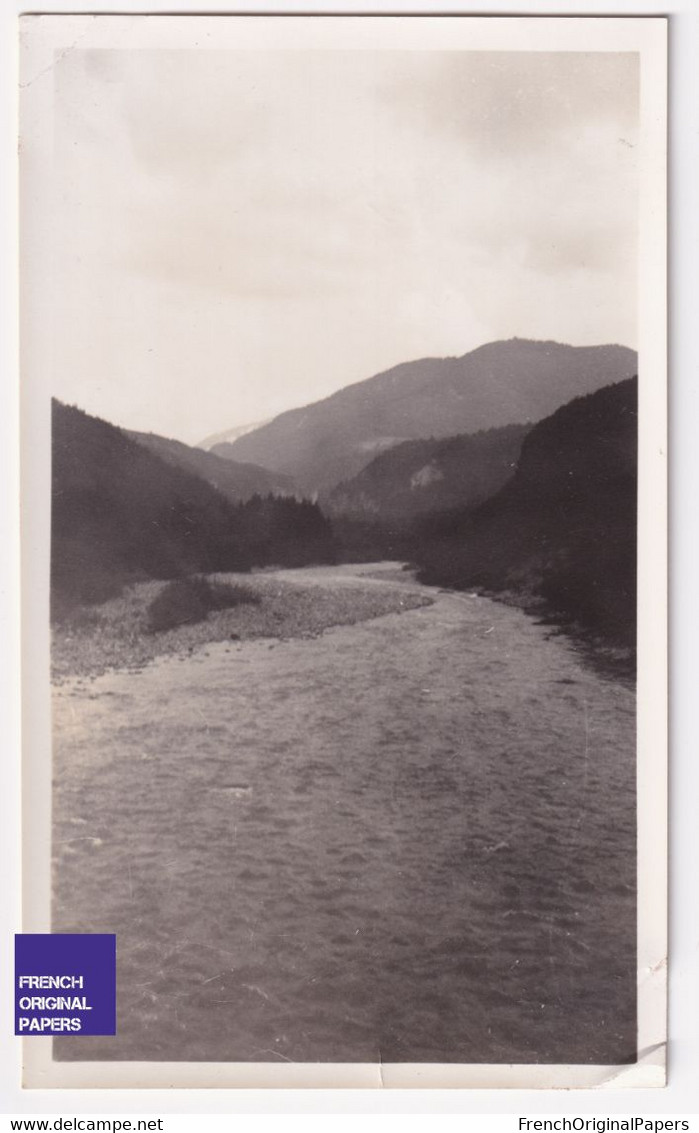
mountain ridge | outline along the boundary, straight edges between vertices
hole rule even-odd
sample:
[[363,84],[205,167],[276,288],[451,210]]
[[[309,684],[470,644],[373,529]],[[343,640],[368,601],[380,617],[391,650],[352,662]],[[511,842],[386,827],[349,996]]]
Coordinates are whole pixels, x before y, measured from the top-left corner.
[[551,341],[515,338],[483,345],[462,356],[422,359],[401,364],[337,391],[323,399],[286,412],[230,443],[229,455],[237,460],[250,461],[291,477],[303,492],[328,493],[341,481],[356,475],[383,449],[410,440],[469,433],[499,426],[537,422],[571,399],[632,375],[637,367],[636,353],[627,347],[606,344],[576,347]]
[[235,461],[210,450],[206,450],[151,432],[146,433],[130,430],[122,430],[132,439],[174,466],[183,468],[203,478],[224,495],[235,502],[243,502],[258,494],[294,495],[295,491],[293,480],[282,473],[275,473],[254,463]]
[[488,430],[442,438],[406,441],[378,455],[354,477],[337,485],[321,502],[330,514],[363,519],[371,517],[378,519],[408,518],[457,506],[475,506],[496,493],[512,475],[530,425],[509,425]]

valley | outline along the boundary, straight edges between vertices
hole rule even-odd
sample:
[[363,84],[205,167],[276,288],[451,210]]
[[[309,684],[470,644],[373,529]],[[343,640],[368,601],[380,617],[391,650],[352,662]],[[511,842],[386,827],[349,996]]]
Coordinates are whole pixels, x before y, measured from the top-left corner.
[[118,1035],[55,1040],[57,1060],[272,1062],[630,1063],[636,1059],[635,587],[637,392],[632,351],[512,341],[464,357],[378,376],[316,405],[285,416],[203,451],[157,435],[132,433],[54,402],[52,590],[53,632],[53,929],[62,932],[116,932],[118,940]]

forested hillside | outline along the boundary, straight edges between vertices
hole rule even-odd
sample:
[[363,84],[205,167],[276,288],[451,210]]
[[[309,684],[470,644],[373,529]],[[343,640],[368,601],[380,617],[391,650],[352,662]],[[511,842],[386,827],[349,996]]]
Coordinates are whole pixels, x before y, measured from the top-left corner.
[[52,536],[51,559],[52,604],[54,616],[74,604],[99,602],[118,593],[125,584],[149,578],[167,579],[199,572],[244,571],[255,565],[291,565],[332,561],[335,551],[330,527],[317,506],[290,498],[255,498],[237,506],[203,479],[165,461],[112,425],[54,400],[52,416]]
[[573,401],[533,428],[524,442],[516,475],[498,494],[478,508],[457,510],[423,525],[413,553],[424,581],[457,587],[476,587],[492,592],[510,591],[515,597],[543,602],[560,621],[579,624],[627,647],[634,644],[636,605],[637,381],[633,378]]
[[512,425],[473,434],[406,442],[381,454],[355,477],[337,486],[323,501],[332,514],[359,519],[388,519],[405,518],[461,506],[475,506],[496,493],[511,477],[517,464],[523,440],[530,428],[525,425]]

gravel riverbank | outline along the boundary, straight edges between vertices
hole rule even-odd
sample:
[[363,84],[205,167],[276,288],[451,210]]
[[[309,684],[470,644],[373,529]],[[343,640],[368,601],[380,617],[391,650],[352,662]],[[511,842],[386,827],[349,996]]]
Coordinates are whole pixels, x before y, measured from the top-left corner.
[[210,643],[227,640],[313,638],[331,626],[351,624],[431,604],[431,599],[410,585],[410,578],[393,571],[394,586],[375,586],[376,576],[365,570],[335,583],[331,569],[320,572],[323,584],[309,585],[306,577],[294,581],[294,571],[264,572],[249,575],[221,574],[210,577],[243,585],[259,597],[259,604],[244,604],[231,609],[212,612],[204,621],[155,634],[147,630],[147,608],[167,583],[154,581],[131,586],[122,596],[95,607],[85,609],[69,623],[54,627],[52,641],[52,679],[57,683],[72,677],[93,677],[112,669],[139,670],[157,657],[167,654],[190,653]]

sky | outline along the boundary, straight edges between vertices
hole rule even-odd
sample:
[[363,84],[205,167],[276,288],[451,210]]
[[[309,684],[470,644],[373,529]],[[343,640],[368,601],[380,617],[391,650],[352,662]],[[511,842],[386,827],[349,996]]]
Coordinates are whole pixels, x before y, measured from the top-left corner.
[[196,443],[208,435],[314,401],[403,361],[428,356],[461,355],[486,342],[515,336],[584,344],[612,342],[636,346],[638,61],[636,54],[430,51],[74,50],[57,60],[54,70],[54,395],[115,423]]

